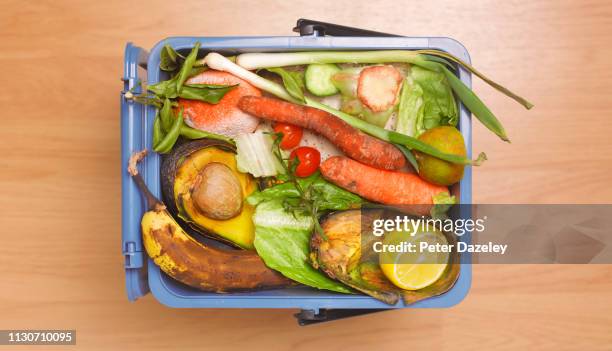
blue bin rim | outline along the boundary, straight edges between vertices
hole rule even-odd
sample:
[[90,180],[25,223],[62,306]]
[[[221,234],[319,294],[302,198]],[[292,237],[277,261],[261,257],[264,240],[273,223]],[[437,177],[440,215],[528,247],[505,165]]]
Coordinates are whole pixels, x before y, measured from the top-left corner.
[[[159,302],[169,307],[188,308],[297,308],[316,311],[323,308],[388,309],[409,307],[414,308],[445,308],[454,306],[464,300],[470,290],[472,276],[471,257],[464,254],[459,279],[451,290],[442,295],[430,298],[405,307],[402,302],[394,306],[387,305],[368,296],[360,295],[347,295],[316,291],[316,289],[301,288],[305,295],[294,295],[295,290],[274,290],[251,293],[227,294],[198,293],[184,294],[175,285],[171,278],[167,277],[150,259],[142,268],[147,270],[149,289]],[[328,37],[270,36],[226,36],[224,37],[171,37],[161,40],[152,48],[147,63],[147,67],[158,67],[160,51],[164,45],[168,44],[178,50],[191,48],[197,40],[202,43],[202,50],[255,52],[270,51],[329,50],[371,50],[400,49],[411,50],[423,48],[438,49],[452,54],[469,63],[471,59],[467,50],[458,40],[445,37]],[[161,195],[159,179],[159,157],[153,153],[148,159],[143,174],[146,182],[156,197]],[[459,126],[463,134],[468,151],[468,157],[471,157],[471,121],[469,111],[461,104]],[[468,167],[460,184],[460,203],[471,203],[471,185],[472,181],[471,168]],[[140,133],[145,145],[150,146],[149,132],[152,125],[152,117],[148,118],[146,116],[154,116],[154,109],[148,105],[142,131],[131,131]],[[471,74],[460,67],[458,76],[467,86],[471,88]],[[160,75],[159,69],[149,69],[147,73],[149,83],[159,82]]]

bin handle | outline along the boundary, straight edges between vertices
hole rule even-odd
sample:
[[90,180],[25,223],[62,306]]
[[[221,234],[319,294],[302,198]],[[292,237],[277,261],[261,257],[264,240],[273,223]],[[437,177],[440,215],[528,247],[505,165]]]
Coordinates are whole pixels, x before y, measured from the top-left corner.
[[[293,31],[298,33],[302,36],[329,36],[348,37],[352,36],[367,37],[402,37],[398,35],[351,27],[330,23],[306,19],[298,19]],[[321,309],[317,312],[310,310],[304,310],[294,315],[297,320],[299,325],[303,326],[325,322],[372,313],[386,311],[390,309]]]
[[139,191],[126,171],[126,166],[132,151],[142,149],[144,141],[141,133],[143,122],[143,106],[140,104],[126,98],[126,93],[135,94],[142,94],[142,86],[138,72],[139,67],[146,69],[148,55],[147,51],[128,42],[125,49],[124,59],[123,89],[120,93],[120,99],[121,113],[120,117],[122,146],[121,151],[122,199],[122,253],[124,257],[124,264],[126,279],[126,289],[129,301],[133,301],[149,292],[146,274],[145,259],[140,231],[140,217],[133,214],[143,212],[142,201]]
[[297,22],[296,25],[293,29],[294,32],[300,33],[300,36],[324,36],[324,35],[344,37],[348,36],[375,37],[402,37],[399,35],[392,34],[357,28],[330,23],[300,18]]

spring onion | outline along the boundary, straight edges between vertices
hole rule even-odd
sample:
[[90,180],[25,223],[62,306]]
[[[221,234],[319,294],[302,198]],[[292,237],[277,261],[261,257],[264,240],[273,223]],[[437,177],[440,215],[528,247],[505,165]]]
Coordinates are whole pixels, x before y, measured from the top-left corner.
[[444,67],[442,66],[441,68],[449,83],[452,89],[462,102],[478,119],[486,127],[500,137],[503,141],[510,142],[505,130],[501,123],[490,110],[474,92],[463,84],[454,74]]
[[[453,163],[466,164],[477,166],[487,159],[485,154],[481,153],[477,159],[472,161],[457,155],[444,153],[433,147],[418,140],[418,139],[378,127],[360,119],[332,108],[308,97],[305,97],[306,105],[312,107],[320,109],[332,114],[343,120],[350,125],[366,133],[383,140],[404,146],[410,149],[414,149],[430,155]],[[266,79],[232,62],[218,53],[211,52],[207,55],[204,60],[207,65],[212,69],[224,71],[231,73],[238,77],[263,90],[284,100],[298,104],[300,103],[297,99],[293,98],[282,86],[272,81]]]
[[433,71],[443,73],[447,78],[453,90],[470,111],[489,129],[505,141],[510,141],[501,123],[481,100],[452,73],[447,69],[448,61],[454,62],[468,70],[502,93],[518,102],[528,109],[532,108],[533,104],[490,79],[466,62],[448,53],[438,50],[427,49],[425,50],[412,50],[348,51],[295,52],[289,53],[247,53],[239,55],[236,59],[237,64],[247,69],[256,69],[270,67],[323,63],[353,63],[374,64],[399,62],[408,63]]
[[297,99],[293,98],[281,85],[266,79],[234,63],[227,58],[215,52],[211,52],[205,57],[203,61],[209,68],[230,73],[248,82],[254,86],[278,97],[284,100],[296,103],[300,103]]
[[427,50],[418,50],[419,53],[426,55],[431,55],[449,60],[462,66],[475,75],[497,90],[508,96],[518,102],[526,108],[531,109],[534,105],[530,102],[524,98],[516,94],[487,77],[472,66],[459,58],[443,51],[437,50]]
[[238,55],[236,59],[237,64],[248,70],[272,67],[315,64],[334,63],[367,63],[371,64],[378,63],[404,62],[418,65],[421,64],[427,65],[427,59],[417,51],[401,50],[380,50],[378,51],[328,51],[306,52],[276,53],[247,53]]
[[[366,51],[327,51],[280,53],[245,53],[237,56],[236,63],[248,70],[272,67],[277,67],[321,63],[360,63],[369,64],[402,62],[416,65],[433,70],[440,70],[431,66],[432,62],[439,63],[444,62],[436,58],[448,60],[458,64],[477,76],[496,89],[520,103],[528,109],[532,108],[533,104],[490,79],[466,62],[453,55],[440,50],[430,49],[422,50],[388,50]],[[428,57],[430,55],[438,58]]]

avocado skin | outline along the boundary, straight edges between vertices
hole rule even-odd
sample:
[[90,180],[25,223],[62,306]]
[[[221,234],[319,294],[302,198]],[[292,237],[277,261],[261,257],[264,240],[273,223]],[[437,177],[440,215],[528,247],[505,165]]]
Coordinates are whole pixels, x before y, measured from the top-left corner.
[[193,141],[187,142],[173,148],[171,152],[163,156],[160,170],[161,186],[163,201],[166,205],[173,216],[176,218],[178,214],[178,209],[174,197],[174,181],[178,167],[182,164],[185,159],[195,152],[208,147],[216,147],[233,152],[237,152],[234,146],[228,143],[221,141],[209,139],[200,139]]
[[[184,163],[202,155],[201,151],[208,149],[215,153],[223,152],[231,154],[237,152],[234,146],[226,142],[209,139],[201,139],[184,143],[176,147],[169,153],[163,157],[160,172],[162,193],[164,202],[167,206],[168,210],[179,223],[184,228],[191,234],[198,234],[221,242],[236,248],[253,250],[254,227],[250,226],[244,226],[244,217],[249,215],[252,210],[251,206],[245,205],[241,214],[234,218],[223,221],[218,221],[197,212],[195,204],[184,202],[191,201],[191,197],[176,192],[177,186],[177,178],[180,178],[181,167]],[[250,175],[241,175],[246,177],[249,184],[249,189],[256,188],[256,184]],[[181,184],[180,188],[189,188],[188,184]],[[245,192],[244,197],[248,196],[251,192]],[[196,177],[188,177],[193,179]]]

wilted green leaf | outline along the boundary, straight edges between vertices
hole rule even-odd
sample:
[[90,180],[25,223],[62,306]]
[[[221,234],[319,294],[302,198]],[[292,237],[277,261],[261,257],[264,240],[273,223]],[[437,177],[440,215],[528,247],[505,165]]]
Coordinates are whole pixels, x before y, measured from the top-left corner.
[[179,65],[179,59],[184,61],[184,57],[177,52],[167,43],[162,49],[160,55],[160,66],[159,64],[160,69],[165,71],[172,72],[178,69]]
[[305,87],[304,82],[304,73],[301,71],[289,71],[279,67],[275,68],[266,68],[266,70],[279,75],[282,79],[284,87],[291,96],[303,102],[304,102],[304,91]]

